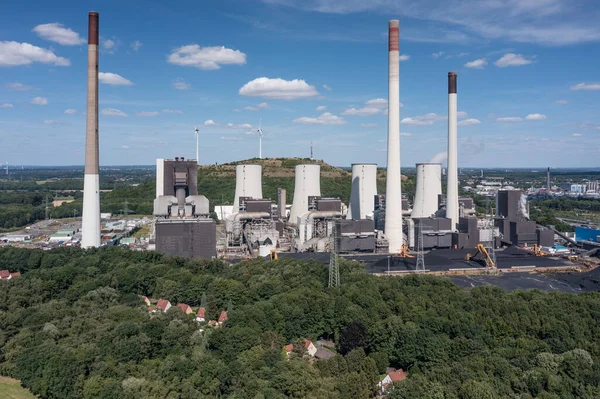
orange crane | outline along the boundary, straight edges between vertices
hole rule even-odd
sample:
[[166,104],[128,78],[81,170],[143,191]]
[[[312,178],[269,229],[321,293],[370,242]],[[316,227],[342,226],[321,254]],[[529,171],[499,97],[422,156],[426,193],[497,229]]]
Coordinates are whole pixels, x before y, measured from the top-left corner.
[[[487,267],[491,269],[495,269],[496,265],[495,264],[484,245],[480,243],[477,246],[477,251],[473,254],[467,254],[464,260],[471,261],[476,261],[483,264]],[[478,255],[482,255],[479,258]]]
[[409,254],[408,253],[408,247],[405,243],[405,245],[402,245],[401,250],[399,254],[395,254],[392,256],[396,257],[409,258],[413,258],[415,257]]

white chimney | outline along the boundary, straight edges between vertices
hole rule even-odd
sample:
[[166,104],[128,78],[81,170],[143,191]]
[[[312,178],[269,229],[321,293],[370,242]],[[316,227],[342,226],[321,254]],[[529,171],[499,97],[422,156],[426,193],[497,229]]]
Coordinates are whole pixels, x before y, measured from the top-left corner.
[[156,160],[156,199],[160,196],[164,195],[164,159],[160,158]]
[[98,50],[99,38],[99,13],[90,11],[88,19],[88,66],[87,89],[86,132],[84,183],[81,248],[97,247],[101,246],[100,229],[99,161],[98,130],[98,72],[99,54]]
[[441,163],[418,163],[416,166],[416,188],[412,213],[411,218],[426,218],[432,216],[438,209],[438,195],[442,194],[441,175]]
[[289,224],[296,224],[298,217],[308,212],[308,198],[311,196],[321,197],[320,182],[320,165],[296,165],[295,170],[295,186],[293,198],[293,202],[290,213]]
[[402,221],[401,171],[400,166],[400,115],[399,54],[399,20],[390,20],[389,27],[388,65],[389,69],[388,82],[388,133],[387,166],[385,213],[385,235],[389,243],[389,253],[400,253],[403,244]]
[[236,183],[234,203],[232,212],[237,213],[239,209],[239,197],[248,197],[256,199],[262,199],[262,165],[236,165]]
[[459,220],[458,184],[457,153],[457,74],[454,72],[448,72],[448,142],[447,171],[447,189],[446,212],[446,218],[451,219],[451,227],[454,231]]
[[348,209],[348,219],[364,219],[368,217],[372,217],[374,210],[374,196],[377,195],[377,164],[352,164],[352,183],[350,201]]

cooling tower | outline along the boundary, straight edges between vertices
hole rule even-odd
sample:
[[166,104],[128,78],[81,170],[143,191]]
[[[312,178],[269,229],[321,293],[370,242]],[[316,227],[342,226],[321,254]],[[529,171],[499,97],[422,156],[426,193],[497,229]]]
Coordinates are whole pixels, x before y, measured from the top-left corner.
[[402,221],[402,204],[400,158],[400,103],[399,64],[399,20],[391,20],[389,24],[388,63],[389,72],[388,79],[388,136],[387,159],[386,198],[385,231],[385,235],[389,243],[389,253],[400,253],[403,244]]
[[308,212],[309,198],[310,196],[321,197],[320,182],[320,165],[296,165],[295,170],[295,186],[293,198],[293,202],[290,213],[289,222],[296,225],[298,217]]
[[235,213],[237,213],[239,209],[239,197],[248,197],[256,199],[262,199],[262,165],[236,165],[236,183],[234,203],[233,208]]
[[438,208],[438,195],[442,195],[441,178],[441,163],[418,163],[416,166],[416,188],[412,213],[410,218],[428,218],[437,212]]
[[348,209],[348,219],[365,219],[367,216],[372,217],[374,210],[374,198],[377,193],[377,164],[352,164],[352,182],[350,202]]
[[81,248],[99,247],[101,243],[100,232],[100,207],[99,184],[99,155],[98,132],[98,71],[99,55],[98,51],[99,37],[99,14],[95,12],[89,12],[88,39],[88,67],[87,90],[86,132],[83,211],[82,216],[82,235]]
[[458,183],[457,156],[457,74],[454,72],[448,72],[448,145],[447,164],[448,168],[447,173],[447,189],[446,212],[446,218],[450,218],[452,222],[451,226],[452,230],[456,229],[459,218]]

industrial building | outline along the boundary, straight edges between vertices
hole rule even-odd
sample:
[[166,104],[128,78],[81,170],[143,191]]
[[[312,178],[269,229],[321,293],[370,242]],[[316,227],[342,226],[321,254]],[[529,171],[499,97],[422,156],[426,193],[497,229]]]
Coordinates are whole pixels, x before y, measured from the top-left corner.
[[156,170],[156,196],[153,212],[155,219],[155,243],[156,251],[171,255],[177,255],[196,258],[211,258],[216,256],[216,224],[209,216],[209,201],[204,195],[198,195],[197,180],[197,161],[176,157],[175,160],[158,159]]

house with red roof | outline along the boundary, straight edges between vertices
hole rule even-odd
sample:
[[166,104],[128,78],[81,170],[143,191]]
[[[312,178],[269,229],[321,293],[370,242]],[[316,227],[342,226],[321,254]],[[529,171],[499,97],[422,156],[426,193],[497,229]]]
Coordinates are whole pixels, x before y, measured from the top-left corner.
[[172,306],[170,302],[169,301],[164,299],[160,299],[157,304],[156,306],[156,310],[166,313]]
[[220,326],[225,322],[228,320],[228,315],[226,311],[222,311],[218,319],[218,326]]
[[186,315],[193,313],[193,311],[190,306],[186,304],[181,303],[176,306],[183,311]]
[[0,270],[0,280],[9,280],[14,277],[17,277],[21,275],[21,273],[19,272],[10,273],[9,270]]
[[[307,352],[310,357],[314,357],[317,352],[317,349],[315,345],[310,340],[306,339],[304,339],[304,346]],[[284,348],[286,352],[286,356],[290,357],[290,355],[293,350],[293,344],[289,344],[284,347]]]
[[379,384],[380,389],[382,393],[392,384],[395,383],[400,382],[407,378],[407,374],[401,369],[397,369],[399,370],[390,371]]
[[198,322],[205,322],[206,320],[206,310],[204,307],[200,307],[197,312],[195,320]]
[[151,303],[148,297],[144,296],[141,296],[141,300],[148,306],[151,306]]

